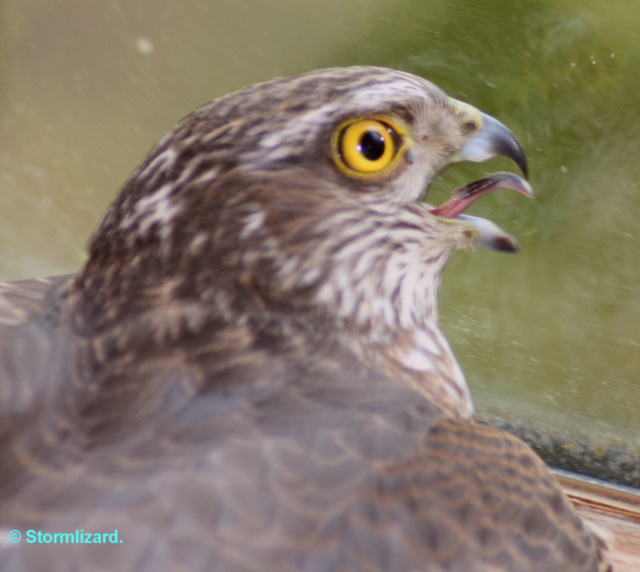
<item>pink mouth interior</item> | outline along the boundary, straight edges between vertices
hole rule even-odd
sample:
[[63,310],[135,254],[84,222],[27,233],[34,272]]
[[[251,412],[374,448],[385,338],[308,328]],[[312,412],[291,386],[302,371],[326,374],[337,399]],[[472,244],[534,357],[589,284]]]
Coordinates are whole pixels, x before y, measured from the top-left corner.
[[455,191],[452,197],[440,206],[433,208],[430,212],[437,216],[445,218],[454,218],[465,211],[468,207],[480,197],[490,192],[500,189],[510,189],[515,190],[528,197],[533,197],[534,195],[532,187],[527,181],[515,174],[506,172],[500,172],[469,184]]

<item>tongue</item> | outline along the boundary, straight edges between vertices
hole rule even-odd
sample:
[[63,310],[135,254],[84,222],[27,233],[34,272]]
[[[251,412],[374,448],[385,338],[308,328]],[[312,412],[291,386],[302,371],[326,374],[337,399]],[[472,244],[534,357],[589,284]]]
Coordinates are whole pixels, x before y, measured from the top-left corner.
[[455,191],[452,197],[443,204],[430,210],[432,214],[445,218],[455,218],[462,213],[474,202],[483,195],[495,190],[502,189],[510,189],[515,190],[528,197],[534,197],[533,190],[529,183],[522,178],[512,173],[504,172],[500,172],[469,184]]

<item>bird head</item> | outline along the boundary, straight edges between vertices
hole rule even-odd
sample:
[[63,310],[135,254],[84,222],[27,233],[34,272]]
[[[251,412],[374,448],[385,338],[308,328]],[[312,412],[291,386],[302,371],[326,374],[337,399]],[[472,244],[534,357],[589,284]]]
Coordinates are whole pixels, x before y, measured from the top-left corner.
[[373,67],[353,67],[322,70],[252,86],[216,99],[191,114],[161,140],[127,182],[102,221],[90,243],[88,263],[75,281],[78,290],[85,292],[85,306],[95,317],[109,307],[114,317],[153,307],[164,297],[205,300],[239,307],[252,299],[255,307],[288,306],[329,309],[337,316],[371,324],[374,314],[388,322],[421,320],[435,313],[439,277],[451,249],[476,244],[503,251],[515,251],[515,240],[491,222],[462,214],[479,195],[508,186],[530,196],[530,185],[514,174],[498,173],[457,190],[445,204],[434,208],[422,203],[433,177],[447,166],[460,161],[479,162],[501,154],[513,159],[526,175],[525,155],[512,133],[497,120],[447,95],[432,83],[408,73]]

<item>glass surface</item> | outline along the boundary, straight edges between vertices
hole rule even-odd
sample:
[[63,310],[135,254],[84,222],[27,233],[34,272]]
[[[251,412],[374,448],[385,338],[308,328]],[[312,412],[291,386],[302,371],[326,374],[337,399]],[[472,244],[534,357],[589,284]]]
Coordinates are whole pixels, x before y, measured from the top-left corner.
[[[523,251],[516,256],[480,251],[456,254],[444,277],[441,319],[468,379],[479,411],[534,425],[546,426],[562,435],[587,439],[594,446],[618,448],[636,456],[640,445],[640,298],[639,294],[640,136],[640,5],[639,1],[556,0],[397,0],[321,1],[175,0],[87,2],[82,0],[5,0],[0,6],[0,278],[5,280],[72,272],[83,262],[85,242],[118,188],[156,140],[180,118],[216,95],[261,80],[334,65],[371,64],[401,68],[427,77],[448,91],[499,118],[515,132],[528,153],[536,201],[505,191],[483,198],[470,211],[490,218],[518,237]],[[454,166],[432,188],[428,201],[440,204],[454,188],[491,171],[515,168],[503,159],[486,164]]]

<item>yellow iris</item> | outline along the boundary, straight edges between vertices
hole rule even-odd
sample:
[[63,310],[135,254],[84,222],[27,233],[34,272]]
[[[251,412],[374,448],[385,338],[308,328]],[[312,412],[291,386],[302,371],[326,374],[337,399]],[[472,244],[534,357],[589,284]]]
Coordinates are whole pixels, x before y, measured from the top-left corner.
[[361,174],[372,174],[381,172],[391,165],[402,143],[402,138],[394,128],[386,122],[376,119],[364,119],[349,123],[338,130],[337,151],[337,159],[350,171]]

